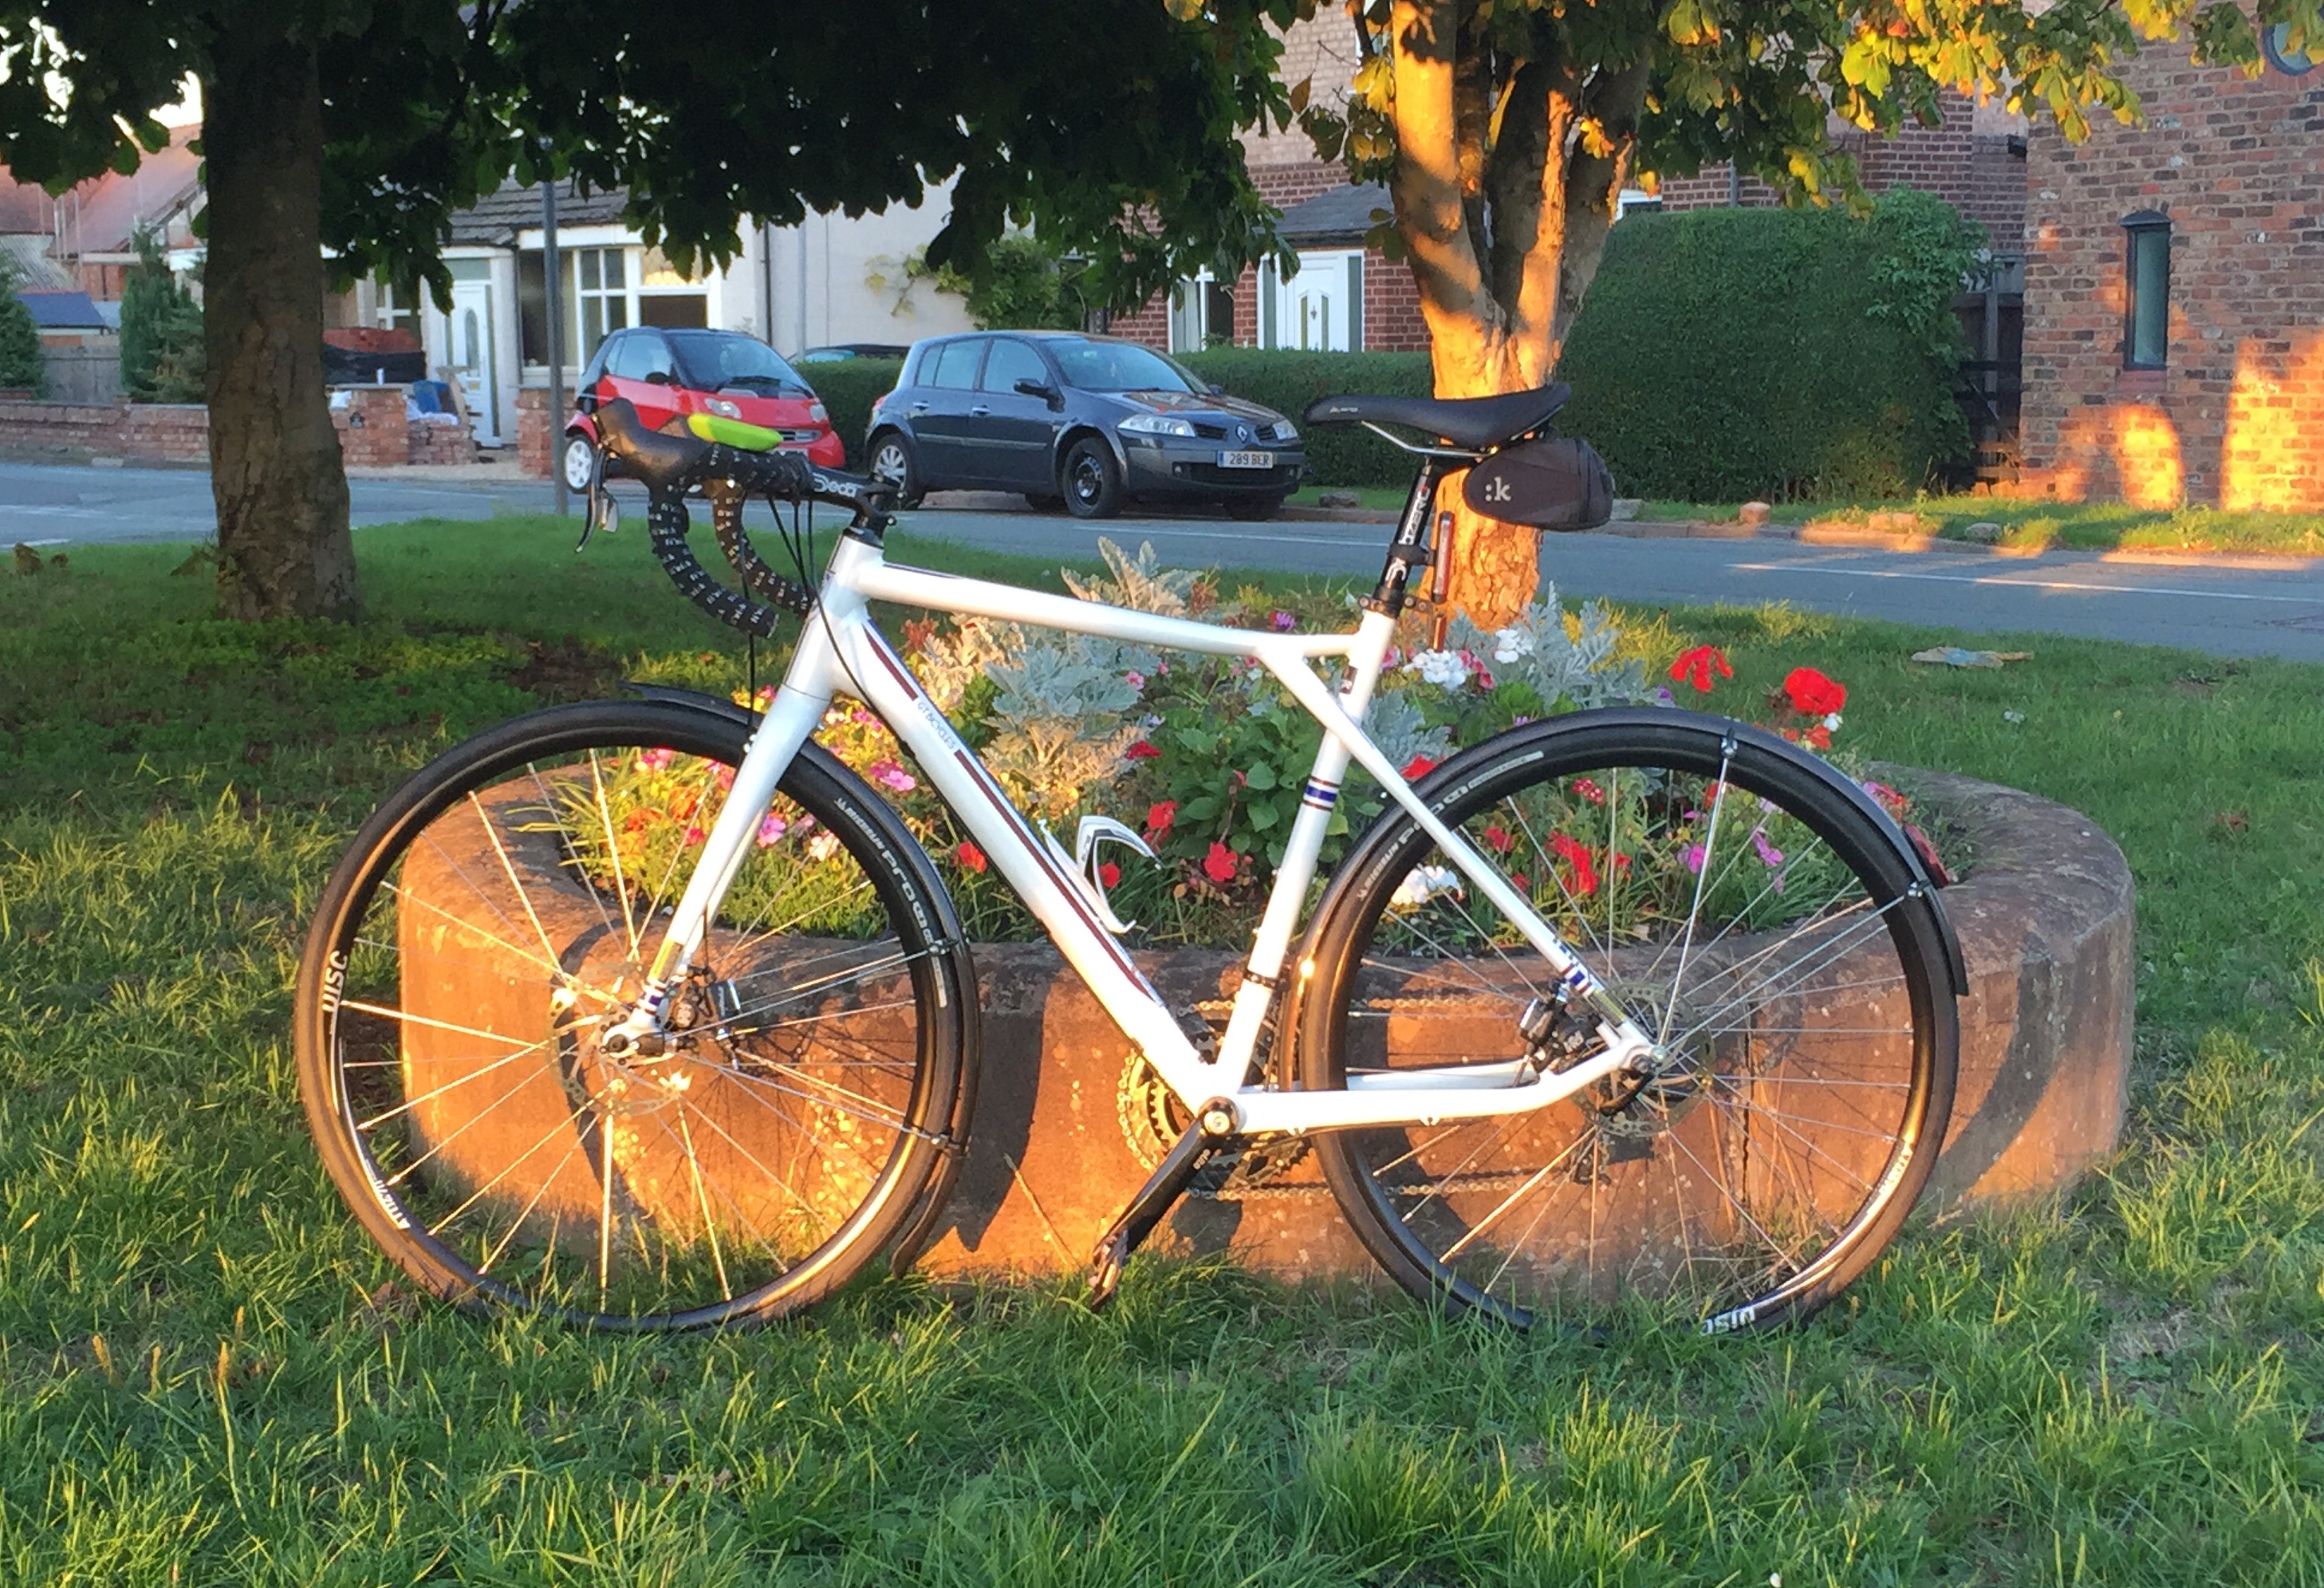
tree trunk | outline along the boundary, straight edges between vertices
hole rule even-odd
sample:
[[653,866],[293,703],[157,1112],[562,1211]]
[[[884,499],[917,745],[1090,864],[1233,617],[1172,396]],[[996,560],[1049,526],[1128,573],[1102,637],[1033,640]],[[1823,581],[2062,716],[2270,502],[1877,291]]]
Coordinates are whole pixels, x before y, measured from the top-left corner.
[[[1647,63],[1588,72],[1548,59],[1518,66],[1504,85],[1479,80],[1480,63],[1462,57],[1454,0],[1397,0],[1390,20],[1397,153],[1389,188],[1431,340],[1434,391],[1440,397],[1480,397],[1533,389],[1549,382],[1566,332],[1600,259],[1628,159],[1647,79]],[[1453,512],[1448,603],[1487,631],[1507,625],[1532,598],[1538,581],[1539,531],[1474,514],[1461,500],[1462,475],[1452,475],[1439,489],[1439,509]],[[1491,106],[1499,103],[1499,135],[1491,137]]]
[[220,610],[235,618],[351,617],[359,606],[346,476],[324,388],[320,217],[323,140],[318,59],[311,45],[290,42],[267,27],[263,8],[246,7],[238,27],[217,39],[204,90],[208,243],[204,284],[210,451],[218,531]]

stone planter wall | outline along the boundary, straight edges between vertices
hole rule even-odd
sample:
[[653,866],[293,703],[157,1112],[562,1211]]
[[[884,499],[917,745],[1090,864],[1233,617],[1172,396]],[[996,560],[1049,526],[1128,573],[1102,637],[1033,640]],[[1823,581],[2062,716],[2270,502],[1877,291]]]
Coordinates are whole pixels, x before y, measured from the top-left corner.
[[[1914,772],[1914,788],[1963,831],[1974,869],[1943,896],[1968,962],[1959,1093],[1930,1198],[1938,1203],[2014,1201],[2061,1188],[2115,1148],[2126,1110],[2134,967],[2131,879],[2118,849],[2087,818],[2061,806],[1972,780]],[[1047,945],[986,945],[976,949],[985,1032],[982,1084],[963,1175],[925,1267],[939,1273],[1038,1273],[1083,1269],[1099,1234],[1145,1177],[1172,1133],[1159,1090],[1098,1003]],[[1164,1250],[1231,1252],[1252,1266],[1292,1279],[1375,1271],[1333,1204],[1311,1154],[1240,1191],[1228,1185],[1183,1202],[1156,1242]],[[540,974],[485,936],[464,935],[421,912],[405,924],[406,1008],[525,1041],[541,1041],[549,1030],[548,989]],[[553,853],[529,858],[520,834],[510,838],[512,863],[547,881],[531,900],[565,964],[577,967],[614,949],[590,896],[557,880]],[[1240,956],[1221,950],[1140,954],[1141,967],[1177,1008],[1222,1000],[1240,976]],[[533,1140],[570,1105],[560,1084],[545,1071],[504,1074],[487,1089],[508,1112],[510,1140]],[[1803,991],[1820,1019],[1782,1021],[1813,1073],[1819,1029],[1894,1022],[1874,1002]],[[432,1091],[472,1058],[473,1044],[443,1041],[413,1026],[402,1041],[410,1084]],[[424,897],[436,864],[489,878],[496,870],[479,827],[471,845],[456,826],[438,835],[445,859],[422,863],[405,886]],[[1483,1051],[1456,1029],[1483,1012],[1477,1001],[1437,996],[1397,1017],[1441,1026],[1448,1050]],[[475,1155],[459,1171],[488,1177],[507,1162],[502,1145],[468,1134],[445,1161]],[[635,1196],[677,1171],[649,1141],[623,1167]],[[1843,958],[1818,974],[1835,988],[1857,985]],[[460,1119],[429,1117],[429,1136],[460,1135]],[[1859,1153],[1878,1148],[1831,1135],[1831,1152]],[[474,868],[456,865],[465,847],[477,849]],[[576,1186],[569,1195],[589,1204],[595,1191]]]

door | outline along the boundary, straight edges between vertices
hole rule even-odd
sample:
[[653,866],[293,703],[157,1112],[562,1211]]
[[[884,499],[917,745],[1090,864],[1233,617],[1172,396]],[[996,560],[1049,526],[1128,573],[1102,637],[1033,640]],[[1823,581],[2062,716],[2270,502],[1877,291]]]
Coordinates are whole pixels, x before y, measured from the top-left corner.
[[[1297,275],[1274,283],[1271,296],[1268,272],[1262,272],[1261,346],[1316,351],[1351,351],[1362,349],[1362,255],[1360,252],[1302,253]],[[1270,295],[1276,313],[1265,313]]]
[[967,432],[971,420],[970,409],[978,404],[977,379],[989,337],[970,337],[942,344],[922,356],[923,372],[907,409],[924,485],[936,490],[958,486],[973,478]]
[[1039,352],[1030,343],[1006,337],[994,338],[987,355],[966,430],[967,463],[978,483],[996,488],[1045,495],[1056,493],[1052,446],[1062,411],[1053,411],[1046,399],[1017,392],[1016,383],[1020,380],[1056,388],[1057,381]]
[[476,443],[493,448],[501,445],[491,283],[487,281],[455,282],[449,324],[450,357]]

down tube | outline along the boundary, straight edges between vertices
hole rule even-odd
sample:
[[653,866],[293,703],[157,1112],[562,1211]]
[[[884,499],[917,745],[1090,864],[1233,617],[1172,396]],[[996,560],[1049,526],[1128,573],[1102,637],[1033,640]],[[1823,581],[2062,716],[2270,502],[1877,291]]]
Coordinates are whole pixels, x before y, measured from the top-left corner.
[[912,752],[922,771],[936,788],[1126,1035],[1139,1046],[1174,1089],[1202,1098],[1218,1087],[1214,1071],[1197,1053],[1159,996],[1113,937],[1102,927],[1077,883],[1063,872],[1023,817],[915,680],[884,638],[866,622],[841,625],[838,642],[854,681],[872,707]]

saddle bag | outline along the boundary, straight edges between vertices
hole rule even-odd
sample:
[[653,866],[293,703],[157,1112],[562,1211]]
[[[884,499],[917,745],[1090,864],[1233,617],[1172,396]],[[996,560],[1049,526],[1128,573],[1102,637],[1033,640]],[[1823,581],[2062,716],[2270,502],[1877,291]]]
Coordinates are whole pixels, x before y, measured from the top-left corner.
[[1540,438],[1515,445],[1489,456],[1468,471],[1462,492],[1467,506],[1483,516],[1546,531],[1574,531],[1597,528],[1610,520],[1614,483],[1602,459],[1586,442],[1575,438]]

